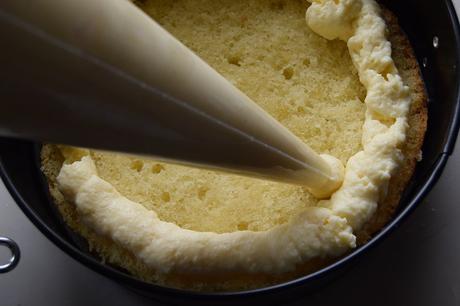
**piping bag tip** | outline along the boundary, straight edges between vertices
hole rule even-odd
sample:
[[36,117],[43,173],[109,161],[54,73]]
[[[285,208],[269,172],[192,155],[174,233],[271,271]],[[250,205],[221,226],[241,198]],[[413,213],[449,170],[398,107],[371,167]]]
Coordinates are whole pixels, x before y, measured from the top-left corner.
[[326,154],[321,154],[322,159],[330,166],[330,180],[324,184],[319,188],[311,189],[313,188],[308,188],[309,192],[313,194],[316,197],[320,199],[324,199],[328,198],[336,191],[341,187],[344,179],[345,170],[344,166],[340,160],[330,155]]

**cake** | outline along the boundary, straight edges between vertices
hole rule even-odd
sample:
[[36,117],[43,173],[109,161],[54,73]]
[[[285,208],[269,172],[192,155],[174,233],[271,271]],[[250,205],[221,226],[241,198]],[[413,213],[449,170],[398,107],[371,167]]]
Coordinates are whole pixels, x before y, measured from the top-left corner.
[[[148,0],[135,2],[138,6],[218,71],[317,152],[334,156],[346,164],[363,149],[363,132],[369,107],[364,103],[367,92],[357,60],[350,57],[350,37],[359,25],[350,21],[345,27],[334,13],[321,5],[341,5],[349,10],[344,16],[367,21],[362,10],[369,9],[368,17],[377,18],[380,13],[386,23],[387,38],[391,43],[392,54],[386,74],[400,76],[408,89],[404,96],[411,103],[406,115],[408,126],[404,128],[402,144],[398,145],[396,166],[379,188],[379,199],[359,221],[345,214],[333,219],[327,218],[337,235],[320,240],[314,251],[298,254],[295,262],[283,262],[274,257],[262,264],[248,260],[233,264],[231,259],[219,258],[219,263],[202,264],[198,255],[193,266],[188,261],[181,267],[180,258],[168,268],[166,263],[179,252],[156,254],[152,260],[135,247],[143,244],[124,243],[106,228],[96,226],[85,218],[92,213],[90,200],[84,210],[75,206],[77,194],[71,185],[78,180],[76,174],[81,168],[70,168],[85,161],[88,171],[95,171],[108,194],[127,198],[119,201],[115,196],[113,201],[121,205],[139,205],[140,209],[163,221],[166,231],[197,232],[219,238],[229,233],[251,237],[284,228],[303,216],[324,221],[330,205],[315,198],[302,187],[175,165],[139,157],[47,144],[42,147],[42,169],[48,180],[51,194],[64,220],[72,230],[86,238],[92,251],[99,255],[103,261],[116,265],[145,281],[167,286],[197,290],[225,291],[255,288],[293,279],[319,269],[366,241],[386,224],[392,215],[420,157],[427,117],[425,90],[411,46],[399,27],[396,18],[387,10],[380,11],[374,2],[369,0],[343,1],[325,1],[311,5],[304,1],[274,1]],[[323,252],[321,242],[334,244],[331,252]],[[396,121],[378,118],[390,128]],[[263,241],[282,241],[283,235]],[[71,182],[61,179],[65,174],[74,178]],[[310,16],[306,25],[305,12],[308,8]],[[397,68],[392,68],[392,58]]]

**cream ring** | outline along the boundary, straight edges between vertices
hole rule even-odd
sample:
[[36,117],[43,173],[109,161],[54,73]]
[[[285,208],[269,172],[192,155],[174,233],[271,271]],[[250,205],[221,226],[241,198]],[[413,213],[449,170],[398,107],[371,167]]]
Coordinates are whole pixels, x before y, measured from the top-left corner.
[[175,271],[197,273],[234,271],[252,273],[281,273],[294,270],[296,266],[314,257],[339,256],[356,245],[352,231],[360,228],[374,213],[378,203],[385,195],[391,175],[403,158],[400,148],[405,140],[407,125],[407,114],[411,102],[408,92],[408,87],[404,86],[391,57],[391,46],[385,37],[385,23],[379,15],[379,8],[375,0],[314,1],[307,11],[307,22],[314,31],[329,39],[339,38],[347,42],[352,60],[358,71],[360,80],[367,89],[366,104],[367,108],[362,138],[363,150],[351,157],[346,166],[344,183],[340,189],[334,193],[330,200],[321,201],[318,207],[309,208],[285,224],[261,232],[243,231],[221,234],[186,230],[172,223],[161,221],[155,212],[125,198],[111,185],[97,176],[96,166],[90,156],[85,156],[79,161],[63,165],[57,179],[59,188],[67,199],[74,203],[83,222],[98,233],[110,238],[118,244],[130,251],[147,266],[164,273]]

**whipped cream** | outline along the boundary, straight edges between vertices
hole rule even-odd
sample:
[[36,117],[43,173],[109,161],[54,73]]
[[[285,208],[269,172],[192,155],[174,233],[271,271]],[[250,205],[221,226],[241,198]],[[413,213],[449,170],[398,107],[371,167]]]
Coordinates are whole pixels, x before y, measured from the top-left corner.
[[307,22],[313,31],[328,39],[341,39],[347,42],[351,58],[358,71],[360,80],[367,89],[366,104],[367,108],[362,139],[363,149],[347,161],[343,185],[327,200],[320,201],[318,207],[308,208],[289,222],[266,231],[259,232],[243,231],[228,233],[197,232],[181,228],[174,224],[160,220],[155,212],[125,198],[112,185],[98,177],[94,162],[88,154],[78,161],[64,164],[57,179],[59,188],[67,199],[75,204],[83,222],[98,233],[110,238],[118,244],[127,249],[148,266],[164,273],[176,271],[197,273],[235,271],[251,273],[281,273],[293,270],[298,265],[314,257],[337,256],[356,246],[356,237],[351,232],[360,228],[374,214],[378,202],[385,197],[388,184],[392,174],[404,157],[400,149],[405,140],[407,125],[407,114],[411,102],[407,87],[403,83],[391,57],[391,46],[385,37],[385,23],[379,15],[379,8],[374,0],[315,0],[306,12]]
[[[314,1],[307,11],[306,16],[308,25],[317,33],[327,38],[338,38],[346,41],[353,62],[358,71],[360,80],[367,90],[367,94],[365,99],[366,109],[362,140],[363,150],[351,157],[347,162],[344,181],[342,187],[327,201],[323,201],[321,205],[328,207],[336,214],[346,218],[354,230],[358,229],[372,216],[376,209],[379,201],[385,198],[390,178],[394,171],[404,158],[400,148],[405,141],[408,124],[407,117],[411,102],[408,87],[404,85],[391,56],[391,45],[385,36],[386,26],[379,14],[380,8],[374,0],[344,0],[342,1]],[[328,27],[329,18],[334,26]],[[348,31],[351,26],[354,31]]]

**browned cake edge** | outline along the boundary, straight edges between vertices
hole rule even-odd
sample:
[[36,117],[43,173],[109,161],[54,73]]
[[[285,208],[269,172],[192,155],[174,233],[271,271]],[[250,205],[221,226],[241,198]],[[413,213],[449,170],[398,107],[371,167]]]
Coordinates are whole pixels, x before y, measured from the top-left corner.
[[[308,262],[294,272],[281,275],[241,275],[237,274],[224,276],[212,275],[198,277],[194,275],[172,275],[164,276],[160,275],[137,260],[133,254],[108,239],[97,234],[82,223],[74,205],[65,200],[57,187],[56,178],[64,160],[56,146],[50,145],[44,145],[41,153],[42,163],[42,170],[48,180],[50,193],[64,220],[71,229],[86,239],[92,252],[98,255],[103,263],[109,263],[127,270],[141,280],[167,286],[197,290],[227,291],[232,290],[240,290],[260,287],[296,278],[308,274],[325,266],[336,259],[316,259]],[[389,221],[398,205],[401,195],[412,176],[419,156],[427,125],[427,118],[426,95],[418,64],[409,41],[400,28],[396,17],[387,10],[383,10],[383,16],[387,23],[389,32],[388,36],[393,48],[393,57],[404,81],[412,90],[413,103],[410,110],[409,123],[410,127],[407,137],[406,144],[403,150],[406,160],[395,175],[391,179],[386,199],[379,206],[377,212],[371,221],[356,233],[360,245],[367,241]]]

